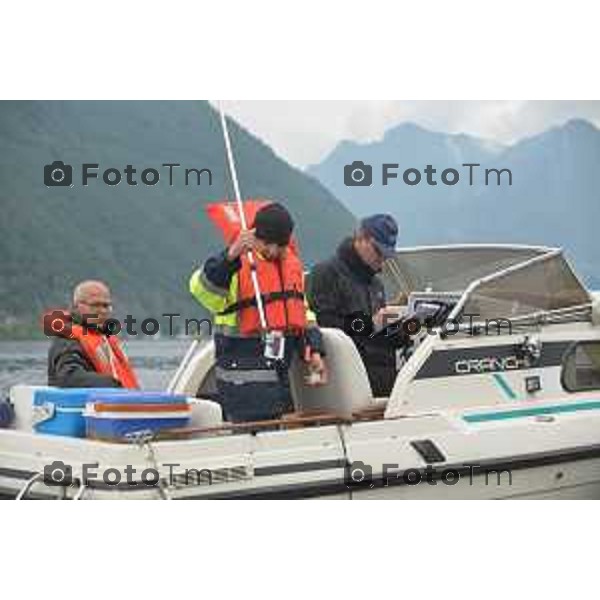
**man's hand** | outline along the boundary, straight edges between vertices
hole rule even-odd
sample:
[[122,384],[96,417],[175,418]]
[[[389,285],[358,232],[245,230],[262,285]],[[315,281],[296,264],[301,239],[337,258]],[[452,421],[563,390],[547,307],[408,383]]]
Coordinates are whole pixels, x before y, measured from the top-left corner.
[[307,385],[312,386],[319,386],[326,385],[328,380],[328,373],[326,364],[320,353],[312,353],[307,365],[309,371],[309,375],[306,381]]
[[381,328],[390,324],[404,317],[405,311],[404,307],[387,305],[381,308],[373,317],[373,323],[377,328]]
[[229,261],[234,261],[243,254],[253,249],[256,241],[254,228],[251,230],[242,231],[236,239],[230,246],[227,253],[227,257]]

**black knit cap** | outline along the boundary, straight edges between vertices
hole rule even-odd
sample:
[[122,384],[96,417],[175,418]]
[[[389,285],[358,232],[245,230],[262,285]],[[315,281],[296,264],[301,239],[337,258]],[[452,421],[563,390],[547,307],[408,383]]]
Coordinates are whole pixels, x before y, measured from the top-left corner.
[[285,246],[289,244],[290,238],[294,227],[294,223],[291,216],[284,206],[278,203],[271,203],[257,211],[254,222],[255,232],[257,238],[267,243],[274,243],[280,246]]

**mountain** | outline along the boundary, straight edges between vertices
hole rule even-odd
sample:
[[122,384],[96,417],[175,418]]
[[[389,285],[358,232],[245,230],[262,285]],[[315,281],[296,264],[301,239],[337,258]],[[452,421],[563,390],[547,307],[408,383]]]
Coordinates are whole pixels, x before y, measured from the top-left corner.
[[[56,102],[36,101],[32,102],[0,102],[0,205],[3,214],[0,229],[0,322],[13,329],[28,325],[35,330],[42,310],[67,304],[72,286],[81,279],[98,278],[107,281],[113,289],[117,318],[129,313],[141,319],[176,311],[189,318],[203,313],[187,291],[187,281],[194,267],[222,247],[221,239],[202,212],[205,203],[233,196],[232,187],[225,175],[226,163],[219,116],[207,102],[175,101],[76,101]],[[245,198],[262,197],[285,202],[297,221],[296,230],[305,261],[309,264],[330,254],[337,242],[356,224],[353,215],[315,179],[288,165],[260,140],[229,119],[229,126],[242,194]],[[73,166],[73,187],[48,187],[44,185],[44,166],[58,160]],[[98,163],[98,178],[81,185],[81,163]],[[117,186],[106,185],[102,180],[102,172],[110,167],[120,170],[123,178]],[[185,186],[184,168],[211,169],[212,185],[204,172],[198,186],[193,173]],[[142,184],[141,170],[156,167],[161,179],[154,185]],[[128,185],[123,171],[128,164],[136,168],[135,185]],[[173,186],[169,185],[168,169],[160,166],[164,163],[180,163],[181,167],[173,169]]]
[[600,181],[597,174],[600,163],[600,131],[585,120],[571,120],[562,126],[553,128],[539,135],[522,141],[507,149],[496,161],[513,172],[513,185],[509,187],[488,186],[481,189],[479,195],[470,197],[469,213],[477,214],[478,218],[469,221],[465,234],[488,240],[499,237],[502,241],[541,244],[563,247],[577,270],[594,290],[600,288],[600,247],[597,242],[597,225],[600,221]]
[[[597,176],[600,160],[600,131],[586,120],[574,119],[563,125],[505,147],[469,136],[432,132],[412,124],[403,124],[388,131],[381,141],[365,144],[342,142],[320,164],[309,167],[306,172],[316,177],[359,217],[375,211],[392,213],[400,222],[401,244],[408,245],[466,242],[488,242],[538,244],[563,247],[588,285],[600,288],[600,247],[596,242],[596,225],[600,216],[600,181]],[[344,166],[357,160],[373,165],[373,186],[344,186]],[[382,186],[381,163],[399,163],[398,178]],[[402,182],[402,171],[410,168],[420,169],[422,176],[421,182],[413,187]],[[493,173],[485,185],[485,168],[510,169],[513,184],[508,186],[508,174],[503,172],[500,187]],[[457,168],[460,178],[456,185],[443,185],[440,172],[447,168]],[[423,170],[428,164],[436,168],[437,186],[428,185]],[[479,163],[482,167],[473,168],[473,185],[469,185],[469,169],[462,163]]]

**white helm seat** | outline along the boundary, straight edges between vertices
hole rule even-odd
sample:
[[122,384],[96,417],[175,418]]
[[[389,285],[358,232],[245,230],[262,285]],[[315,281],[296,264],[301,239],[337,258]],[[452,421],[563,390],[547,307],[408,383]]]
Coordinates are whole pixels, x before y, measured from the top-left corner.
[[290,385],[296,411],[303,413],[325,413],[347,418],[375,404],[368,378],[367,372],[359,353],[351,338],[341,330],[330,328],[321,328],[329,377],[327,385],[312,387],[305,384],[305,367],[299,359],[294,360],[290,369]]

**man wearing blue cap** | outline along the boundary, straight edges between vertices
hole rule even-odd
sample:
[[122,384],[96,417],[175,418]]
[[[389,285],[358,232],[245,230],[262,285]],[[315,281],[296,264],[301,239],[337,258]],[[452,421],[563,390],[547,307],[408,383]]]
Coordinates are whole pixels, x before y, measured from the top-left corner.
[[354,235],[341,242],[334,257],[315,266],[308,280],[308,300],[310,308],[316,313],[318,324],[322,327],[332,327],[342,329],[352,338],[365,364],[374,396],[389,396],[394,383],[396,374],[395,348],[385,338],[379,337],[370,338],[368,334],[373,328],[373,324],[380,320],[386,303],[383,283],[377,275],[382,269],[385,260],[394,255],[399,227],[394,218],[386,214],[377,214],[363,219]]

